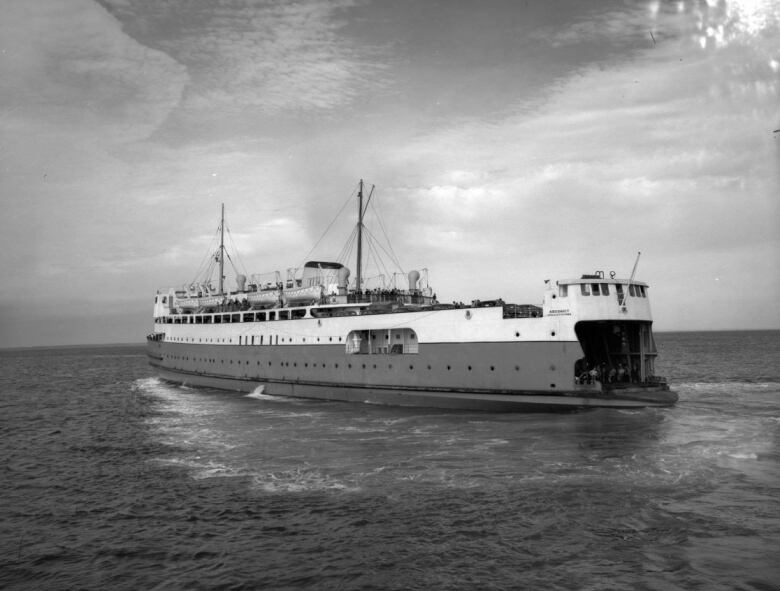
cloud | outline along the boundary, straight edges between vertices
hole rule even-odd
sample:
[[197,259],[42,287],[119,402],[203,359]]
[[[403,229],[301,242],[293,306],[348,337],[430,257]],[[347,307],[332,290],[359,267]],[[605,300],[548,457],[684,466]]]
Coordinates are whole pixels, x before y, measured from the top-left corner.
[[139,37],[144,36],[143,31],[165,24],[165,30],[146,34],[144,40],[151,45],[158,45],[188,67],[194,79],[188,87],[184,107],[193,117],[204,111],[241,113],[246,109],[257,109],[266,114],[292,113],[298,115],[303,112],[332,110],[349,104],[366,89],[382,87],[381,75],[387,71],[365,47],[354,47],[340,29],[347,23],[339,16],[356,4],[353,0],[292,2],[247,1],[243,2],[192,2],[181,0],[169,1],[162,10],[153,3],[128,3],[105,0],[106,4],[132,26],[134,20],[147,18],[143,15],[163,10],[156,21],[137,26]]
[[[0,125],[3,139],[1,193],[7,214],[0,223],[0,247],[6,254],[0,268],[6,276],[13,267],[23,280],[34,278],[38,285],[56,286],[57,274],[51,268],[99,269],[99,262],[107,251],[127,249],[122,220],[132,215],[132,205],[123,198],[123,183],[133,172],[116,155],[125,145],[143,140],[162,124],[178,103],[187,76],[183,67],[161,52],[142,47],[124,34],[114,19],[98,6],[85,0],[23,2],[5,2],[0,34],[4,44],[0,67],[0,98],[3,110]],[[14,286],[0,286],[0,298],[13,297]]]
[[[445,263],[443,291],[458,293],[458,279],[464,268],[478,269],[489,260],[492,268],[514,269],[519,262],[546,275],[555,270],[577,272],[595,265],[625,269],[636,250],[647,251],[643,269],[714,269],[711,261],[724,260],[758,271],[766,288],[779,289],[776,272],[780,240],[774,221],[780,217],[777,148],[769,132],[780,115],[780,82],[770,63],[778,21],[768,17],[759,33],[724,35],[729,42],[702,50],[694,34],[697,15],[682,12],[679,16],[664,14],[666,33],[662,41],[612,65],[590,64],[548,89],[545,104],[517,105],[517,112],[500,119],[476,118],[421,136],[390,162],[394,173],[409,172],[408,177],[429,188],[396,188],[394,198],[403,203],[407,245],[421,244],[431,257]],[[519,289],[500,271],[495,279],[505,294]],[[726,28],[736,31],[753,30],[732,19]],[[574,31],[601,31],[598,20]],[[739,282],[731,282],[731,297],[739,297]],[[446,263],[453,251],[458,253],[457,265]]]

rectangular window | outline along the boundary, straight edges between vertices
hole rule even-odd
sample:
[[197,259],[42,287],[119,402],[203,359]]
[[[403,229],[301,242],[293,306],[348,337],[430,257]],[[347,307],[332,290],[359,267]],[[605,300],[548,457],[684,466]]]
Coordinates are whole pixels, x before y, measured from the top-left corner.
[[601,294],[605,296],[608,296],[609,294],[609,285],[605,283],[602,283],[601,286]]
[[599,285],[598,283],[593,283],[595,284],[591,284],[592,292],[593,295],[596,296],[600,294]]
[[566,284],[562,284],[564,285],[559,285],[559,297],[567,297],[568,295],[568,285]]
[[589,285],[584,283],[582,284],[581,285],[581,294],[585,296],[589,296],[590,292]]
[[634,284],[630,284],[629,287],[629,292],[630,296],[635,297],[636,297],[635,287]]
[[641,297],[647,297],[646,293],[646,289],[645,286],[639,286]]

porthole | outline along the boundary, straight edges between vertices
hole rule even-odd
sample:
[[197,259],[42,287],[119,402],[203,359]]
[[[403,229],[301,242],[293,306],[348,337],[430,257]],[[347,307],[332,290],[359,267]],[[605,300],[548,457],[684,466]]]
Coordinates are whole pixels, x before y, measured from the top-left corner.
[[377,365],[375,364],[373,364],[373,369],[376,369],[377,367]]
[[472,366],[470,364],[468,367],[468,371],[471,371],[472,370]]
[[516,365],[515,368],[516,371],[519,371],[520,370],[519,366]]
[[516,331],[515,336],[518,337],[520,336],[520,332],[518,331]]
[[451,366],[449,365],[447,365],[447,369],[448,371],[451,370]]
[[306,363],[305,362],[304,367],[308,367],[308,363]]
[[409,365],[409,369],[412,370],[414,369],[414,366],[413,365]]
[[339,366],[338,363],[334,364],[335,369],[336,368],[340,367]]
[[362,369],[366,369],[366,364],[362,364]]
[[556,332],[554,331],[553,331],[551,332],[551,336],[554,336],[552,337],[556,336]]
[[431,365],[429,365],[428,364],[427,369],[430,370],[432,369]]
[[495,369],[495,367],[491,365],[490,368],[491,371],[494,371]]
[[555,388],[556,386],[556,384],[555,383],[551,383],[550,386],[551,388]]
[[352,364],[348,364],[348,368],[351,369],[352,368]]

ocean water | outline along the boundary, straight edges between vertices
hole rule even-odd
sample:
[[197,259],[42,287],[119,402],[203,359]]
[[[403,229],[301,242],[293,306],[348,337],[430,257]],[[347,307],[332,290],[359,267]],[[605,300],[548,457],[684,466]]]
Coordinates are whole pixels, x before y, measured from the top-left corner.
[[659,372],[668,375],[681,400],[673,409],[597,410],[559,414],[496,414],[434,411],[274,398],[257,391],[249,395],[172,386],[155,378],[141,347],[68,348],[0,352],[0,587],[6,589],[521,589],[780,590],[780,332],[658,333]]

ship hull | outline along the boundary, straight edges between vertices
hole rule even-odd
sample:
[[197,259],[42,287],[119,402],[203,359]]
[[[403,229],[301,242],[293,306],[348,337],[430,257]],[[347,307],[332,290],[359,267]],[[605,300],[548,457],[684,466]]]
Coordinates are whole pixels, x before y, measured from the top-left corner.
[[259,388],[267,395],[400,406],[500,412],[557,411],[596,407],[633,408],[673,405],[678,397],[662,385],[603,390],[600,384],[573,385],[570,369],[581,351],[578,342],[471,343],[467,345],[454,343],[428,344],[421,355],[380,355],[358,356],[345,354],[343,346],[251,346],[205,345],[149,341],[148,348],[149,359],[161,378],[172,383],[252,393]]

